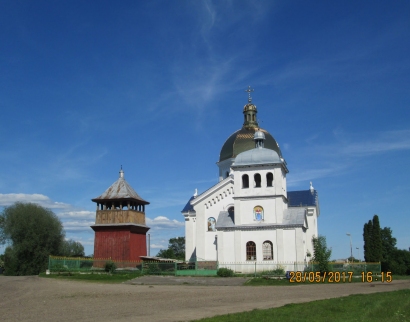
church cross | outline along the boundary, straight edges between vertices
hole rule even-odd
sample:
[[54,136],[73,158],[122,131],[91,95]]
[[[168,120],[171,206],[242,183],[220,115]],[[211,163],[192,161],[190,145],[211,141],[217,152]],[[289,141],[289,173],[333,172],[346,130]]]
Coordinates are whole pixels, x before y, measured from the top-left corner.
[[252,87],[250,86],[247,87],[249,88],[244,91],[248,93],[248,103],[251,103],[252,101],[251,92],[252,92],[255,90],[250,88]]

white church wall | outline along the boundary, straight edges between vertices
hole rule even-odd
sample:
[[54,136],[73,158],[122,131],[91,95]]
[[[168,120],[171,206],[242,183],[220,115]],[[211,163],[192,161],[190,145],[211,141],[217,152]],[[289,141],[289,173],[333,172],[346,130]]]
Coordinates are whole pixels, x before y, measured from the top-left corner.
[[317,211],[316,207],[309,207],[307,210],[307,217],[308,225],[309,229],[306,232],[306,238],[305,236],[306,242],[306,250],[307,252],[308,250],[313,257],[313,247],[312,240],[313,236],[317,237],[318,236],[317,217]]
[[[254,198],[251,199],[246,199],[240,200],[239,205],[239,209],[235,212],[240,218],[241,224],[257,224],[276,223],[276,211],[275,213],[277,198],[264,198],[262,199]],[[254,214],[254,208],[257,206],[262,207],[264,211],[263,218],[260,222],[256,220]]]
[[296,261],[296,234],[295,229],[283,229],[283,243],[286,249],[286,250],[283,255],[284,255],[283,260],[285,262],[289,262],[291,263]]
[[[235,241],[234,231],[224,231],[219,238],[219,235],[218,236],[219,261],[224,263],[229,262],[231,263],[236,261],[235,256],[235,246],[234,239]],[[221,241],[221,246],[219,249],[219,244]]]
[[196,237],[196,216],[192,216],[186,215],[185,218],[185,249],[186,247],[185,255],[185,259],[188,261],[192,259],[192,257],[195,257]]
[[[243,168],[237,168],[234,173],[234,183],[235,195],[238,197],[260,196],[273,195],[278,195],[282,194],[283,189],[282,188],[283,184],[282,181],[281,168],[278,167],[274,169],[269,168],[260,166],[261,167]],[[248,175],[249,181],[249,187],[244,189],[243,185],[242,178],[243,175]],[[273,178],[273,183],[271,187],[267,187],[267,174],[272,172]],[[259,174],[261,177],[261,183],[260,187],[256,187],[255,180],[255,174]]]
[[219,181],[221,181],[227,177],[227,174],[229,174],[231,169],[231,166],[234,160],[234,158],[231,158],[218,163],[219,171]]

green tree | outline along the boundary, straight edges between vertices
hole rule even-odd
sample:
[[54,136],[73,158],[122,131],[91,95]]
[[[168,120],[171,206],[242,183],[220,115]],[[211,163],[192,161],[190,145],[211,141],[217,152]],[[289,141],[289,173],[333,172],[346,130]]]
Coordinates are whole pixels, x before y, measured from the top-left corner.
[[392,272],[392,274],[403,275],[410,275],[410,251],[405,250],[401,250],[396,248],[393,252],[391,257],[389,261],[384,264],[387,266],[383,267],[388,271]]
[[370,219],[369,222],[364,224],[364,231],[363,235],[364,241],[364,258],[366,262],[370,262],[370,258],[372,258],[372,243],[371,239],[372,233],[372,222]]
[[329,270],[329,262],[331,254],[331,250],[327,248],[326,237],[324,236],[317,236],[319,237],[314,237],[312,238],[313,250],[314,254],[313,255],[313,261],[317,263],[320,273],[328,272]]
[[61,247],[60,254],[61,256],[70,257],[84,257],[85,255],[84,248],[82,244],[71,239],[69,240],[64,240]]
[[382,271],[391,271],[390,264],[394,258],[394,252],[395,254],[397,240],[392,235],[392,230],[388,227],[386,227],[381,230],[382,250],[382,258],[381,265]]
[[364,231],[363,235],[364,241],[364,256],[366,262],[381,262],[383,258],[382,230],[381,230],[378,216],[374,214],[373,220],[369,220],[369,222],[364,225]]
[[35,275],[46,270],[48,262],[48,255],[59,255],[64,236],[63,228],[61,223],[57,216],[51,211],[36,204],[18,202],[10,206],[5,208],[1,214],[1,225],[0,230],[5,240],[9,241],[11,245],[5,249],[5,271],[7,275]]
[[373,219],[372,240],[372,257],[371,261],[374,262],[381,262],[382,260],[382,252],[383,254],[382,245],[381,229],[378,216],[374,215]]
[[178,237],[174,238],[171,238],[169,241],[168,249],[164,250],[160,250],[157,255],[159,257],[177,259],[184,260],[185,258],[185,237]]

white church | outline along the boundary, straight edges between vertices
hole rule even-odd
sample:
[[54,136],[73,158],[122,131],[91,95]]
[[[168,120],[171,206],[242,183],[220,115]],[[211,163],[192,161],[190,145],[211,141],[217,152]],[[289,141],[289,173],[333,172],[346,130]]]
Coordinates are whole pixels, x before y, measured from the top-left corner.
[[[280,263],[287,270],[294,270],[297,262],[297,269],[302,269],[313,255],[312,236],[318,236],[317,221],[320,213],[318,195],[311,183],[307,191],[287,191],[286,177],[289,171],[278,144],[269,132],[259,127],[256,116],[257,110],[250,95],[252,89],[248,88],[248,103],[243,107],[244,121],[243,127],[231,135],[222,146],[218,163],[219,171],[219,182],[200,194],[195,193],[181,212],[185,218],[186,261],[218,261],[221,268],[224,263],[260,263],[264,267],[270,264],[274,267]],[[246,270],[235,265],[234,270]]]

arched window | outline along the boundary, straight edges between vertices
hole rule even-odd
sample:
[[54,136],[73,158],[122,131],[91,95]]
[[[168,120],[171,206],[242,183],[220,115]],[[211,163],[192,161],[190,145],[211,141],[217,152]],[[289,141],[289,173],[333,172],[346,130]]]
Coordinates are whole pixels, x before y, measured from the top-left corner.
[[256,244],[252,241],[248,241],[246,245],[246,260],[256,260]]
[[245,173],[242,177],[242,188],[249,188],[249,176],[246,174]]
[[216,225],[216,221],[214,217],[209,217],[208,220],[208,231],[214,231],[216,230],[215,225]]
[[263,260],[273,260],[273,246],[272,242],[269,241],[265,241],[263,244]]
[[273,183],[273,174],[269,172],[269,174],[268,172],[266,176],[267,182],[267,187],[272,187]]
[[228,210],[228,215],[231,219],[233,223],[235,222],[234,213],[234,207],[230,207]]
[[260,188],[261,186],[261,175],[258,173],[257,172],[254,176],[255,186],[256,188]]

